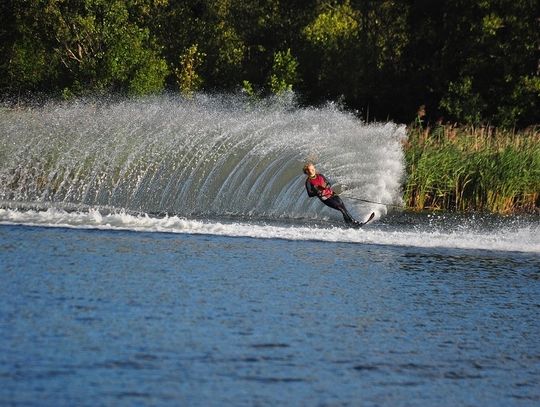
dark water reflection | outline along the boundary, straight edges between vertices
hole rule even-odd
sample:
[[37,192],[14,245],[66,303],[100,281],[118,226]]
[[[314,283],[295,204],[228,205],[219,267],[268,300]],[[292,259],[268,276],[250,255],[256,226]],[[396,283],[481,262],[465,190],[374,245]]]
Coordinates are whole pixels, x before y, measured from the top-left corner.
[[540,260],[537,254],[418,248],[147,233],[115,232],[0,226],[0,361],[0,404],[61,405],[344,405],[380,406],[437,405],[534,406],[540,402],[540,285]]

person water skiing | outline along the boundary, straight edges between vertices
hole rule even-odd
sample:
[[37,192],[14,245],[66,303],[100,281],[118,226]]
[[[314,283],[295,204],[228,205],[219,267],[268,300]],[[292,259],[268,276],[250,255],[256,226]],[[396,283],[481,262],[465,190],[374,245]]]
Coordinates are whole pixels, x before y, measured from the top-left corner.
[[348,211],[340,197],[335,193],[325,176],[317,172],[313,162],[308,162],[303,166],[303,171],[307,176],[305,183],[306,189],[309,197],[314,197],[316,196],[326,205],[341,212],[346,224],[353,227],[359,227],[363,225],[353,218]]

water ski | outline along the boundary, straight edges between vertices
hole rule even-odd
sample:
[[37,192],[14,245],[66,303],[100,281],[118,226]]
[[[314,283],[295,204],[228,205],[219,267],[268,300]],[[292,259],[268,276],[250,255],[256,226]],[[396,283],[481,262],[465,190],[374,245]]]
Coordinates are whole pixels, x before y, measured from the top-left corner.
[[366,221],[362,222],[358,222],[352,223],[348,225],[351,228],[360,228],[367,224],[369,222],[374,218],[375,214],[373,211]]

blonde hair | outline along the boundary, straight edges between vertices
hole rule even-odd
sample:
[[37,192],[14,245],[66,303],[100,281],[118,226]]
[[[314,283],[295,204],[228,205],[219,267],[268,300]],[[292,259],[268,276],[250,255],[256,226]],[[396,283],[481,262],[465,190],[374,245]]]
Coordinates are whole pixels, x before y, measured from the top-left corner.
[[312,162],[307,162],[303,167],[303,173],[306,174],[308,173],[307,170],[308,167],[313,165],[314,167],[314,163]]

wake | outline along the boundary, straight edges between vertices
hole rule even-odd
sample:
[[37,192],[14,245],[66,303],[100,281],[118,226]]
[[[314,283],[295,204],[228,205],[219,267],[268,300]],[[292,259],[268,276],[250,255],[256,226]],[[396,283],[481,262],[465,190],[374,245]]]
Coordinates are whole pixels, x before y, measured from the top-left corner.
[[312,241],[369,244],[427,248],[472,249],[478,250],[527,252],[540,253],[540,228],[537,222],[514,225],[509,224],[488,230],[471,227],[458,227],[451,229],[445,226],[435,227],[427,222],[422,222],[412,227],[395,226],[401,222],[394,219],[391,224],[376,223],[359,230],[343,228],[336,223],[321,220],[317,225],[307,221],[287,222],[238,220],[233,218],[226,220],[211,220],[191,219],[175,216],[152,217],[147,215],[136,215],[124,213],[103,213],[94,209],[84,212],[73,212],[52,208],[43,211],[33,210],[0,209],[0,225],[22,225],[84,229],[113,230],[122,230],[153,233],[204,234],[217,236],[240,237],[263,239],[283,239],[295,241]]

